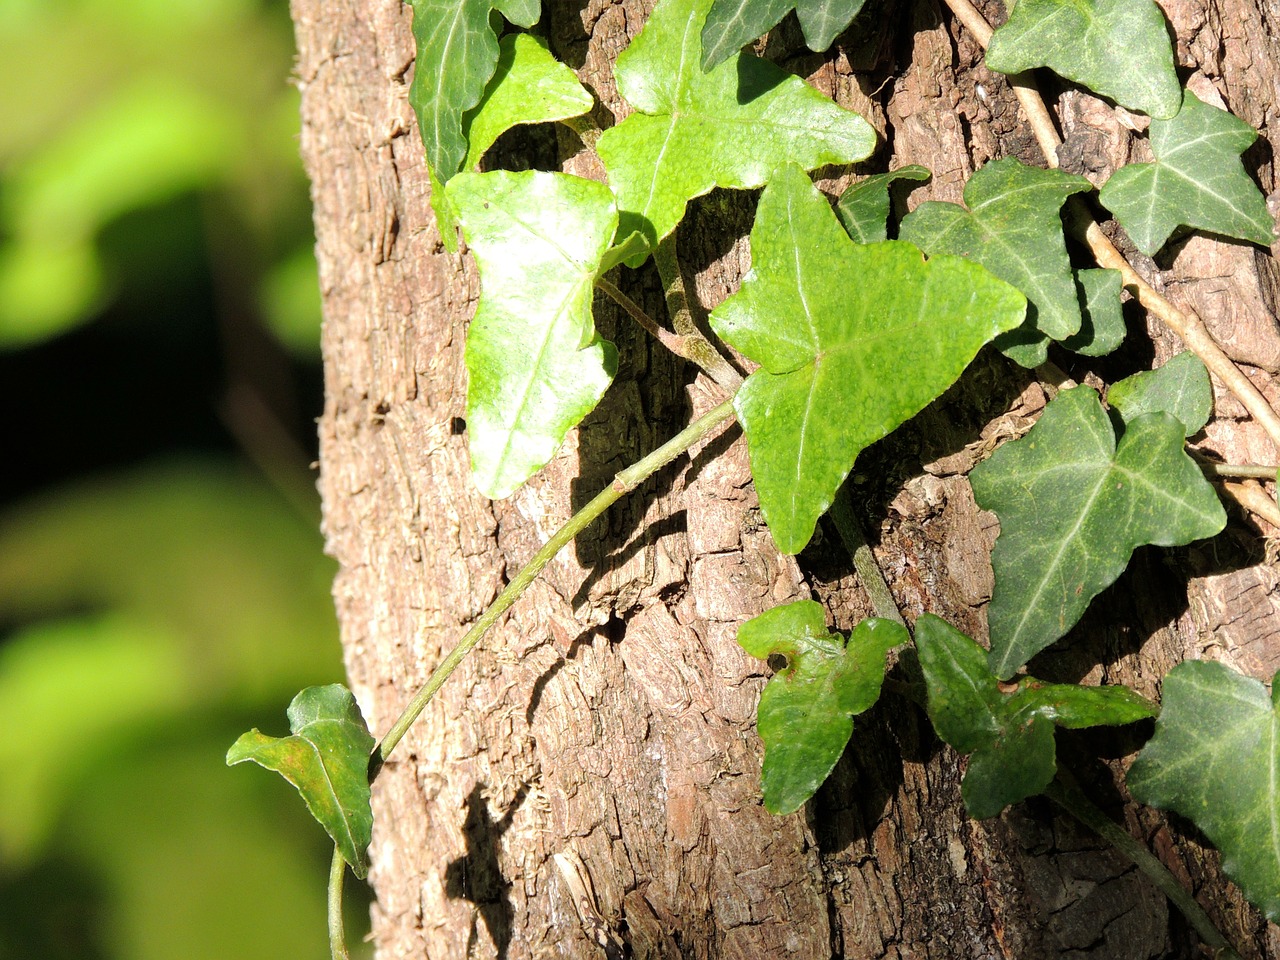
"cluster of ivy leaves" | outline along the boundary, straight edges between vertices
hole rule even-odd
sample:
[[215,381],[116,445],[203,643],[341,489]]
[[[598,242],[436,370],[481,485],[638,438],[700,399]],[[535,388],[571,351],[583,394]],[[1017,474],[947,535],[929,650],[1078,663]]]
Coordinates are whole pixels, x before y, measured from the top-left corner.
[[[887,240],[892,180],[929,176],[915,166],[862,179],[831,206],[805,171],[868,159],[876,143],[869,124],[774,65],[741,50],[794,9],[810,46],[824,50],[859,11],[858,0],[662,0],[614,68],[619,92],[634,111],[595,142],[608,184],[552,172],[476,172],[489,145],[514,125],[568,120],[588,112],[593,98],[536,36],[501,26],[532,27],[541,12],[532,0],[413,0],[418,59],[412,91],[446,245],[459,226],[480,269],[481,295],[466,346],[468,439],[476,484],[489,497],[506,497],[546,464],[567,435],[597,404],[616,373],[617,351],[596,331],[592,311],[596,280],[621,265],[638,266],[676,229],[690,200],[717,188],[763,188],[750,238],[753,270],[709,320],[718,336],[758,367],[733,397],[762,511],[779,549],[794,554],[806,545],[861,452],[940,397],[988,342],[1027,368],[1044,362],[1050,341],[1091,356],[1114,350],[1124,336],[1117,271],[1072,268],[1060,211],[1070,197],[1094,190],[1087,179],[1006,159],[987,164],[966,185],[963,204],[922,203]],[[1000,448],[970,476],[978,503],[999,517],[987,650],[931,614],[916,622],[914,643],[927,691],[927,712],[940,737],[970,758],[961,793],[971,815],[984,818],[1045,789],[1055,774],[1054,730],[1160,718],[1128,781],[1136,798],[1190,816],[1223,851],[1225,869],[1269,918],[1280,921],[1280,849],[1270,826],[1280,795],[1272,778],[1280,727],[1263,684],[1216,664],[1184,663],[1166,677],[1164,711],[1126,688],[1052,684],[1016,674],[1034,655],[1062,638],[1143,545],[1179,546],[1222,530],[1223,506],[1184,446],[1210,415],[1211,393],[1203,364],[1186,354],[1156,371],[1115,384],[1104,401],[1087,386],[1061,391],[1026,436]],[[1239,161],[1255,131],[1181,88],[1161,13],[1151,0],[1021,0],[988,49],[987,66],[1008,73],[1044,67],[1150,117],[1151,162],[1121,168],[1098,194],[1143,252],[1154,253],[1181,227],[1267,244],[1274,236],[1265,201]],[[771,610],[741,627],[739,641],[751,655],[787,659],[761,697],[757,726],[766,747],[762,783],[767,808],[793,812],[815,793],[846,747],[857,716],[877,701],[891,650],[912,642],[906,629],[890,621],[866,620],[846,639],[828,632],[820,605],[806,600]],[[365,764],[372,743],[346,690],[303,691],[290,709],[291,738],[246,734],[228,757],[273,766],[297,784],[352,866],[363,872],[370,822]]]

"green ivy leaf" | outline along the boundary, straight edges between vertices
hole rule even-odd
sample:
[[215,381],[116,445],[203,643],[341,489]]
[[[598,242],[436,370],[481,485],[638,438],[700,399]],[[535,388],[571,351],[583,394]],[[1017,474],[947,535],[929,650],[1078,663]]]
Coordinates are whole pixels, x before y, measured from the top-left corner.
[[847,643],[826,629],[823,608],[817,602],[805,600],[776,607],[740,626],[738,642],[750,656],[766,659],[774,655],[785,655],[788,665],[767,683],[759,701],[757,729],[767,749],[761,774],[765,807],[774,814],[791,814],[810,798],[837,764],[853,731],[853,717],[867,711],[879,697],[889,650],[910,640],[904,626],[885,619],[865,619],[853,631]]
[[926,614],[917,620],[915,641],[928,690],[928,714],[939,736],[960,752],[972,754],[962,785],[962,796],[970,815],[981,819],[999,814],[1006,806],[1042,792],[1057,772],[1053,726],[1072,728],[1127,724],[1156,715],[1155,706],[1124,686],[1090,687],[1044,683],[1026,676],[1006,693],[988,667],[986,650],[938,617]]
[[717,187],[748,188],[761,187],[780,163],[794,161],[807,169],[865,159],[875,147],[875,131],[859,116],[838,106],[807,84],[768,62],[749,55],[736,54],[706,75],[699,69],[700,33],[710,0],[662,0],[641,33],[619,57],[614,71],[620,93],[639,111],[602,134],[596,146],[617,197],[623,234],[640,229],[652,245],[671,233],[682,217],[688,201]]
[[1177,355],[1156,370],[1137,373],[1113,385],[1107,393],[1107,402],[1128,423],[1149,412],[1167,412],[1184,424],[1184,435],[1189,438],[1204,427],[1212,413],[1213,393],[1208,373],[1202,361],[1193,353],[1187,351]]
[[1117,269],[1084,269],[1075,272],[1074,276],[1078,299],[1081,305],[1082,323],[1079,331],[1061,341],[1064,348],[1086,356],[1103,356],[1117,349],[1123,342],[1127,332],[1121,304],[1122,276]]
[[1280,677],[1273,678],[1270,696],[1263,684],[1214,661],[1186,661],[1175,666],[1164,679],[1162,694],[1163,705],[1153,738],[1146,744],[1126,776],[1131,793],[1142,803],[1177,812],[1193,821],[1222,853],[1224,871],[1271,921],[1280,923],[1280,837],[1276,812],[1280,807],[1280,784],[1275,773],[1280,767],[1280,724],[1276,712],[1276,698],[1280,688]]
[[1136,547],[1146,544],[1171,546],[1214,535],[1225,525],[1225,514],[1211,485],[1183,449],[1183,425],[1167,413],[1146,414],[1128,424],[1119,442],[1095,391],[1084,386],[1063,391],[1046,407],[1037,425],[1022,439],[1004,445],[970,473],[977,504],[998,514],[1002,528],[991,558],[996,582],[988,614],[992,648],[989,661],[995,675],[1004,679],[1076,624],[1091,600],[1122,573]]
[[1178,112],[1182,94],[1163,14],[1152,0],[1019,0],[1006,24],[995,31],[986,53],[986,65],[996,72],[1011,74],[1043,66],[1128,108],[1165,119]]
[[530,0],[409,0],[413,8],[413,30],[416,46],[416,62],[408,99],[416,113],[430,171],[442,185],[462,169],[468,142],[464,130],[464,114],[478,104],[497,66],[500,50],[490,17],[495,8],[520,26],[529,27],[538,21],[541,4]]
[[887,222],[890,212],[890,186],[895,180],[904,179],[922,182],[928,180],[931,174],[924,166],[910,165],[887,173],[869,176],[853,184],[843,192],[836,206],[836,213],[843,227],[855,242],[866,243],[887,240]]
[[617,369],[614,346],[597,336],[591,311],[596,277],[617,225],[617,213],[607,186],[556,172],[459,173],[446,188],[481,273],[481,298],[467,335],[466,358],[469,380],[466,416],[473,472],[478,489],[495,500],[507,496],[552,458],[568,431],[596,406]]
[[499,41],[499,56],[493,77],[476,107],[465,116],[464,123],[468,144],[463,167],[469,170],[477,166],[485,153],[502,134],[518,125],[553,122],[580,116],[592,108],[594,100],[569,67],[554,58],[543,39],[529,34],[519,33],[505,36]]
[[340,684],[304,688],[293,700],[287,710],[291,736],[280,738],[265,736],[255,729],[242,735],[228,751],[226,761],[229,766],[250,760],[277,772],[297,788],[312,814],[324,827],[358,877],[365,877],[369,868],[367,848],[371,840],[372,822],[368,768],[375,742],[350,691]]
[[1275,228],[1262,193],[1244,169],[1239,157],[1256,139],[1257,131],[1228,113],[1202,102],[1188,89],[1180,112],[1170,120],[1152,120],[1148,136],[1156,162],[1129,164],[1114,173],[1100,191],[1100,201],[1114,214],[1140,251],[1153,256],[1178,226],[1182,226],[1251,241],[1268,247],[1275,239]]
[[912,417],[953,383],[985,342],[1022,322],[1026,302],[1021,294],[980,267],[958,258],[938,256],[926,263],[916,247],[899,241],[857,245],[843,232],[828,203],[798,166],[781,168],[761,197],[751,237],[753,267],[739,290],[711,314],[711,326],[727,342],[760,365],[735,395],[735,410],[747,436],[751,466],[763,513],[779,549],[792,554],[803,548],[861,450]]
[[922,204],[903,220],[899,235],[931,255],[945,253],[973,259],[1026,294],[1029,303],[1025,327],[996,340],[996,346],[1017,362],[1030,367],[1042,363],[1047,355],[1045,337],[1059,340],[1079,332],[1083,320],[1064,239],[1059,210],[1069,195],[1093,189],[1085,178],[1060,171],[1028,167],[1011,157],[988,164],[973,174],[963,192],[967,210],[957,204],[933,201]]
[[701,67],[705,71],[709,71],[775,26],[792,10],[796,11],[808,47],[818,53],[827,50],[836,37],[846,29],[863,6],[865,0],[713,0],[701,37],[702,49]]
[[[590,110],[594,100],[569,68],[555,59],[542,39],[528,34],[519,33],[506,35],[499,42],[499,56],[494,74],[477,106],[464,115],[463,135],[467,143],[467,151],[461,169],[474,170],[488,150],[501,135],[516,126],[554,122],[579,116]],[[432,173],[432,205],[443,244],[451,252],[457,251],[456,218],[448,203],[443,185]]]

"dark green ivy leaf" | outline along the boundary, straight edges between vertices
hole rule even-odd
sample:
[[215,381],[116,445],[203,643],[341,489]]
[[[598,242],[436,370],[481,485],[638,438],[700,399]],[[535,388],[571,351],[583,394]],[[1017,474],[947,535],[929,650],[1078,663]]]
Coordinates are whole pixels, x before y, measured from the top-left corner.
[[740,626],[738,642],[750,655],[764,660],[774,655],[786,656],[787,666],[767,683],[758,706],[758,732],[767,749],[761,774],[765,807],[774,814],[788,814],[800,808],[826,779],[845,749],[853,730],[853,718],[870,708],[879,697],[888,651],[910,639],[903,625],[884,619],[866,619],[855,628],[847,642],[827,630],[822,606],[807,600],[776,607]]
[[1083,320],[1063,233],[1059,209],[1070,195],[1093,189],[1085,178],[1056,170],[1044,170],[1027,166],[1011,157],[988,164],[974,173],[963,191],[967,210],[957,204],[933,201],[922,204],[902,221],[899,236],[930,254],[952,254],[974,260],[1023,292],[1029,301],[1025,327],[997,339],[996,346],[1017,362],[1030,368],[1044,362],[1047,355],[1046,337],[1059,340],[1079,332]]
[[368,875],[368,847],[371,840],[372,822],[368,768],[375,742],[350,691],[340,684],[304,688],[286,710],[292,736],[280,738],[266,736],[255,729],[242,735],[228,751],[226,761],[229,766],[250,760],[277,772],[297,788],[312,814],[331,836],[342,855],[359,878]]
[[1184,426],[1170,414],[1152,412],[1128,423],[1120,442],[1095,392],[1087,386],[1064,390],[1049,404],[1027,436],[1004,445],[969,475],[977,503],[999,516],[1001,531],[992,555],[995,586],[988,616],[992,646],[989,663],[996,677],[1007,678],[1034,655],[1060,638],[1077,622],[1093,598],[1122,574],[1135,548],[1145,544],[1176,546],[1217,534],[1225,524],[1225,513],[1211,485],[1183,450]]
[[1150,0],[1019,0],[1006,24],[995,31],[986,54],[986,65],[994,71],[1009,74],[1044,66],[1128,108],[1166,119],[1178,112],[1182,94],[1164,17],[1159,7]]
[[499,44],[489,17],[495,8],[520,26],[531,27],[540,17],[540,3],[529,0],[409,0],[413,8],[413,30],[416,46],[416,58],[409,99],[416,113],[430,171],[441,185],[462,169],[468,146],[464,130],[464,114],[478,103],[495,71],[499,56]]
[[1137,373],[1115,384],[1107,393],[1107,402],[1128,423],[1149,412],[1167,412],[1184,424],[1184,435],[1189,438],[1204,427],[1212,413],[1213,393],[1208,373],[1202,361],[1193,353],[1187,351],[1177,355],[1156,370]]
[[1180,112],[1170,120],[1152,120],[1148,136],[1156,162],[1128,164],[1115,172],[1101,189],[1099,199],[1116,217],[1140,251],[1153,256],[1180,225],[1270,246],[1275,241],[1275,225],[1261,192],[1245,170],[1239,156],[1258,138],[1254,129],[1228,113],[1203,103],[1188,89]]
[[1141,802],[1187,816],[1223,854],[1223,870],[1271,921],[1280,923],[1280,828],[1277,823],[1280,806],[1280,721],[1275,708],[1280,676],[1273,678],[1270,695],[1263,684],[1214,661],[1186,661],[1175,666],[1163,680],[1162,708],[1154,734],[1128,772],[1127,783],[1134,797]]
[[958,751],[971,755],[962,786],[962,796],[970,815],[980,819],[996,815],[1009,805],[1042,792],[1056,774],[1054,725],[1072,728],[1126,724],[1155,715],[1156,707],[1125,686],[1091,687],[1045,683],[1026,676],[1010,689],[1004,689],[987,664],[987,654],[978,644],[937,617],[927,613],[917,621],[915,641],[928,690],[928,713],[938,735]]
[[843,232],[828,203],[800,168],[791,164],[779,170],[761,197],[751,235],[752,270],[738,291],[711,314],[711,326],[725,341],[762,366],[741,387],[733,401],[748,441],[752,473],[765,519],[780,550],[793,554],[803,548],[861,450],[908,420],[949,387],[986,342],[1021,323],[1026,303],[1021,294],[977,265],[955,257],[937,256],[926,263],[916,247],[899,241],[857,245]]
[[661,0],[639,36],[617,59],[615,75],[620,93],[638,111],[602,134],[596,146],[617,197],[622,232],[642,231],[652,246],[672,232],[683,216],[688,201],[715,188],[760,188],[779,165],[790,160],[808,169],[866,159],[875,146],[875,133],[867,122],[766,60],[737,53],[706,75],[699,67],[700,31],[711,0]]
[[1075,272],[1075,282],[1082,313],[1082,323],[1079,332],[1062,340],[1062,347],[1085,356],[1103,356],[1117,349],[1124,341],[1126,330],[1121,304],[1122,276],[1117,269],[1083,269]]
[[843,192],[836,206],[836,213],[843,227],[854,242],[863,243],[883,241],[887,239],[887,222],[890,212],[890,186],[895,180],[904,179],[921,182],[928,180],[931,174],[924,166],[909,165],[887,173],[871,175],[853,184]]
[[703,51],[701,63],[703,71],[709,71],[742,48],[773,28],[792,10],[796,11],[808,47],[818,53],[827,50],[836,37],[847,28],[862,7],[865,0],[713,0],[701,37]]

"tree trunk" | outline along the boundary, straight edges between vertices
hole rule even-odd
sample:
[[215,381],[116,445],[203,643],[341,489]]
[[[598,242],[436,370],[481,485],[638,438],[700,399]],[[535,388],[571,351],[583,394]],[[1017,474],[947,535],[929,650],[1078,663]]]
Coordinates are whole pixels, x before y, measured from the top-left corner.
[[[1046,802],[1030,801],[986,822],[967,819],[959,797],[960,762],[910,703],[888,695],[863,719],[831,780],[800,814],[774,818],[761,807],[754,706],[769,669],[736,647],[736,625],[783,600],[816,595],[842,630],[870,612],[846,555],[830,532],[797,560],[778,555],[759,517],[740,432],[734,426],[627,498],[553,564],[429,706],[374,786],[374,931],[379,957],[606,957],[601,941],[620,937],[633,957],[1154,958],[1199,956],[1193,934],[1131,865]],[[341,567],[334,590],[352,684],[376,733],[385,730],[436,662],[555,528],[623,468],[723,397],[597,299],[597,323],[619,346],[620,372],[608,396],[547,469],[505,502],[488,502],[470,483],[464,426],[463,336],[479,290],[471,259],[443,251],[432,216],[422,147],[406,96],[414,62],[409,9],[397,0],[293,0],[304,111],[302,149],[312,180],[325,315],[326,408],[320,427],[325,536]],[[984,354],[953,391],[859,461],[854,482],[863,521],[908,620],[928,610],[983,638],[995,521],[976,509],[965,473],[998,439],[1024,428],[1046,399],[1040,385],[998,356]],[[983,67],[976,43],[932,0],[875,0],[827,55],[808,53],[792,20],[773,32],[763,52],[877,125],[885,145],[867,170],[923,162],[935,176],[909,200],[956,199],[973,168],[1009,153],[1042,164],[1006,82]],[[1265,680],[1280,666],[1280,583],[1255,522],[1238,515],[1216,541],[1177,551],[1140,551],[1129,573],[1097,602],[1077,631],[1033,665],[1047,679],[1128,682],[1150,696],[1174,661],[1211,654]],[[1212,93],[1264,135],[1245,159],[1267,193],[1274,190],[1273,149],[1280,144],[1280,10],[1262,0],[1175,0],[1165,5],[1195,90]],[[1276,263],[1250,247],[1193,237],[1137,268],[1201,314],[1252,372],[1280,367]],[[1218,858],[1188,826],[1126,803],[1119,775],[1139,741],[1131,734],[1059,738],[1085,786],[1186,881],[1248,958],[1280,957],[1280,938],[1219,874]],[[597,96],[602,125],[622,114],[609,63],[641,27],[651,3],[584,0],[546,4],[540,30]],[[694,204],[679,241],[696,303],[708,310],[735,289],[746,266],[754,195],[718,192]],[[1074,89],[1053,88],[1067,140],[1063,165],[1099,180],[1140,147],[1114,109]],[[1082,382],[1109,382],[1180,348],[1134,310],[1127,352],[1067,371]],[[504,138],[502,165],[554,167],[601,179],[569,132]],[[1233,461],[1274,462],[1276,455],[1234,402],[1220,393],[1210,440]],[[576,857],[590,877],[598,920],[576,899],[554,855]],[[652,264],[619,280],[655,316],[665,315]]]

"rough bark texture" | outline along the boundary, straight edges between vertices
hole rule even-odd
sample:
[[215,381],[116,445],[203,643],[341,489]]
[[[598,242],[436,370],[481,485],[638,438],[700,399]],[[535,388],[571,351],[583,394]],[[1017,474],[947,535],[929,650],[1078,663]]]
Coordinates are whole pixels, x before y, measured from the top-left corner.
[[[551,857],[570,851],[587,867],[603,921],[626,938],[634,957],[1143,958],[1198,956],[1193,936],[1138,873],[1046,803],[1030,802],[988,822],[968,820],[959,801],[960,763],[910,704],[887,696],[863,721],[831,781],[801,814],[775,819],[759,803],[760,748],[752,715],[768,669],[736,648],[735,625],[781,600],[816,595],[845,630],[869,609],[831,532],[796,560],[778,555],[759,519],[740,434],[733,428],[623,502],[568,555],[560,558],[445,688],[402,745],[375,787],[374,927],[379,957],[603,957]],[[719,395],[598,301],[598,320],[623,357],[616,387],[548,469],[506,502],[489,503],[470,484],[464,431],[462,341],[479,289],[471,260],[444,252],[430,214],[423,153],[406,95],[413,65],[409,9],[396,0],[293,0],[304,103],[303,152],[311,175],[325,309],[327,404],[321,427],[325,535],[341,570],[334,590],[352,684],[376,731],[384,730],[447,648],[553,529],[623,466],[668,437]],[[964,473],[1000,440],[1025,429],[1046,399],[1041,387],[997,356],[983,356],[947,397],[860,460],[854,487],[878,557],[909,620],[928,609],[983,637],[995,521],[977,511]],[[935,176],[908,200],[956,199],[973,168],[1007,154],[1040,160],[1005,82],[982,67],[976,44],[931,0],[875,0],[826,56],[807,52],[792,21],[773,32],[763,52],[875,123],[886,142],[873,169],[922,162]],[[1130,682],[1153,696],[1170,664],[1187,657],[1219,657],[1264,680],[1280,665],[1280,581],[1257,523],[1238,516],[1216,541],[1179,551],[1144,551],[1071,637],[1033,664],[1042,677]],[[1247,162],[1266,192],[1275,190],[1274,149],[1280,145],[1280,9],[1270,0],[1176,0],[1165,4],[1191,82],[1263,132]],[[1137,266],[1178,301],[1193,305],[1264,384],[1280,365],[1276,262],[1253,248],[1194,237]],[[1238,898],[1193,828],[1126,805],[1116,777],[1137,741],[1112,732],[1060,741],[1090,788],[1184,878],[1249,958],[1280,957],[1280,937]],[[553,48],[598,96],[602,124],[622,115],[609,64],[645,21],[646,2],[547,3],[543,22]],[[745,267],[753,196],[719,193],[698,202],[679,239],[696,299],[708,310],[734,289]],[[1099,179],[1142,148],[1116,110],[1076,90],[1054,90],[1068,140],[1063,165]],[[1177,343],[1134,311],[1126,353],[1068,371],[1085,382],[1108,382],[1177,351]],[[1233,461],[1274,462],[1276,453],[1230,398],[1220,395],[1209,442]],[[503,164],[556,166],[599,177],[570,133],[507,140]],[[654,316],[664,315],[651,266],[620,279]]]

